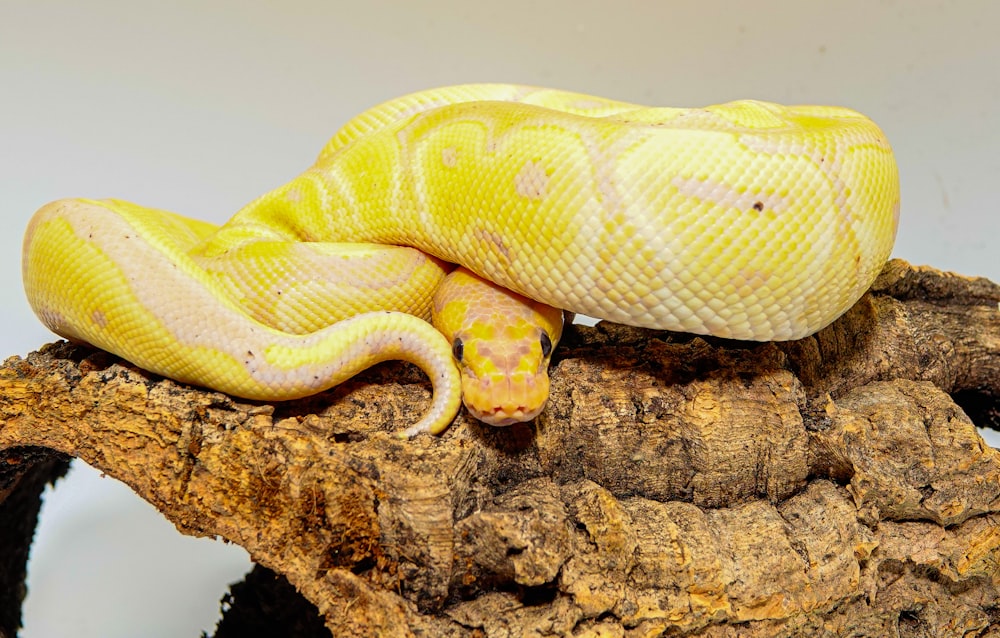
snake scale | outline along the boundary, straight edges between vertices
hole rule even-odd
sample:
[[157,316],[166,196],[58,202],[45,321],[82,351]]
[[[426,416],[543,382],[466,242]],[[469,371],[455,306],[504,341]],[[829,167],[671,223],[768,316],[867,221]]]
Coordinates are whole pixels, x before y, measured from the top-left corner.
[[[426,414],[405,433],[445,430],[460,407],[462,388],[473,415],[499,425],[534,417],[547,399],[547,361],[563,327],[560,309],[627,324],[746,340],[789,340],[805,337],[828,325],[859,299],[890,255],[900,213],[898,172],[889,143],[874,122],[847,108],[740,101],[702,108],[652,108],[573,93],[514,85],[480,84],[428,90],[392,100],[354,117],[326,144],[312,168],[242,208],[222,227],[117,200],[67,199],[47,204],[32,217],[24,240],[23,277],[28,301],[46,326],[64,337],[97,345],[155,373],[251,399],[283,401],[330,388],[379,361],[398,358],[418,364],[432,380],[434,397]],[[431,316],[443,322],[440,333],[424,320]],[[453,264],[464,268],[445,278]]]

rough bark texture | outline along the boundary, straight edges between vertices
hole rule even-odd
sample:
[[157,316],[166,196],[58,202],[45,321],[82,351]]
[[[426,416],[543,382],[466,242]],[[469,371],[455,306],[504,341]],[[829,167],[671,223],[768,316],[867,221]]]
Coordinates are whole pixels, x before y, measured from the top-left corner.
[[865,298],[835,324],[810,338],[788,343],[742,343],[609,325],[569,330],[553,367],[551,404],[534,425],[492,430],[462,415],[444,435],[399,442],[391,435],[414,420],[428,402],[429,386],[418,370],[403,364],[385,364],[332,391],[308,400],[270,406],[164,381],[90,348],[55,343],[0,367],[0,451],[35,445],[79,458],[128,484],[188,534],[223,537],[248,549],[255,560],[281,575],[318,608],[334,636],[1000,636],[1000,453],[985,445],[973,426],[1000,427],[1000,285],[891,262]]
[[41,448],[14,448],[0,451],[0,638],[13,637],[21,623],[21,606],[26,593],[25,585],[26,565],[41,503],[41,494],[46,484],[59,478],[68,470],[69,460],[65,455]]

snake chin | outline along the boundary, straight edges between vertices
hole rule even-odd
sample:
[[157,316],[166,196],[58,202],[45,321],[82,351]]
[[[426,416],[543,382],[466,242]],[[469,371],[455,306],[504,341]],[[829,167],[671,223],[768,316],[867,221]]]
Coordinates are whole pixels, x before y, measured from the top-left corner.
[[531,421],[540,414],[544,407],[544,404],[536,408],[529,409],[521,406],[511,409],[506,409],[501,407],[497,407],[490,411],[472,408],[466,406],[474,417],[483,422],[496,427],[506,427],[519,423]]

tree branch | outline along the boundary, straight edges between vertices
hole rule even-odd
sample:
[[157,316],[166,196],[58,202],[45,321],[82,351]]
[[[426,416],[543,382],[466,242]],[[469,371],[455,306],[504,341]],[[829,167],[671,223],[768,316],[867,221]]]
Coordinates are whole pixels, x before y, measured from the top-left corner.
[[333,635],[382,636],[650,636],[766,636],[825,631],[833,635],[882,635],[906,629],[931,635],[981,635],[1000,615],[1000,454],[983,443],[973,424],[1000,428],[1000,285],[890,262],[868,296],[832,326],[807,339],[785,343],[745,343],[602,324],[569,330],[553,366],[551,403],[534,425],[493,430],[462,415],[444,435],[399,442],[392,434],[411,423],[429,401],[429,384],[413,366],[386,363],[317,398],[276,405],[253,403],[157,378],[94,349],[61,343],[4,363],[0,371],[0,451],[34,445],[77,457],[131,486],[188,535],[223,537],[246,548],[257,562],[282,575],[318,607]]

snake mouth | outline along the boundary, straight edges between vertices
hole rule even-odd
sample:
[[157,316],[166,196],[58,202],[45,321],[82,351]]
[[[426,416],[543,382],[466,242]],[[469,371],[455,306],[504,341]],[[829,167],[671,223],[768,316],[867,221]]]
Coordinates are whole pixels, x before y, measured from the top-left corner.
[[523,406],[517,406],[512,409],[499,406],[494,407],[490,410],[485,410],[470,408],[466,406],[470,411],[474,417],[483,422],[496,427],[504,427],[519,423],[530,421],[537,417],[543,409],[544,405],[534,408],[527,408]]

